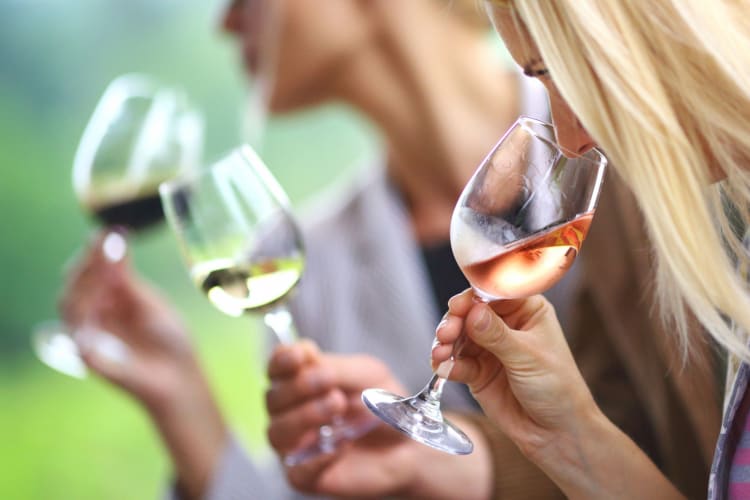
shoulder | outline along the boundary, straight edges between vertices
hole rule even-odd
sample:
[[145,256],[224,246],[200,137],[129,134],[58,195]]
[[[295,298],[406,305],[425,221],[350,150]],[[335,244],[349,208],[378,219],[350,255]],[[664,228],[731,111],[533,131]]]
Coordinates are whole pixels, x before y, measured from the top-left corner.
[[359,169],[338,180],[310,198],[300,203],[296,211],[305,239],[313,241],[340,239],[350,232],[360,230],[366,222],[370,204],[368,202],[385,184],[384,175],[378,166],[364,169]]

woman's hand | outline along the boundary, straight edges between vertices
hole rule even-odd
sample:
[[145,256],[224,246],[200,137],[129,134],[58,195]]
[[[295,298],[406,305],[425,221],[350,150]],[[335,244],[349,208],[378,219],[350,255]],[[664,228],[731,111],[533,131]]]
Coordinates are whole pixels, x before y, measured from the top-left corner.
[[467,384],[487,415],[491,419],[532,458],[554,440],[557,433],[566,432],[576,428],[581,419],[597,415],[598,410],[572,356],[551,305],[540,294],[526,299],[500,301],[490,304],[479,302],[469,290],[450,299],[448,313],[437,329],[438,344],[433,350],[433,365],[441,375],[451,366],[449,360],[453,344],[463,331],[467,336],[466,342],[448,378]]
[[[177,313],[157,291],[131,272],[125,255],[124,238],[118,233],[107,231],[99,235],[69,274],[60,305],[62,316],[74,332],[74,338],[88,367],[129,394],[148,411],[169,451],[176,470],[181,496],[187,499],[203,497],[228,440],[228,431],[190,343],[186,329]],[[113,352],[113,342],[120,347]]]
[[[569,498],[681,498],[679,493],[631,440],[604,417],[594,401],[576,365],[552,308],[545,298],[539,295],[524,299],[500,301],[489,304],[479,302],[470,289],[450,299],[448,313],[437,329],[438,344],[433,348],[433,366],[439,374],[467,384],[490,420],[494,421],[507,436],[516,443],[524,454],[546,472]],[[454,364],[450,359],[453,345],[462,333],[468,337]]]
[[343,424],[356,423],[372,429],[369,433],[355,440],[342,443],[333,453],[322,455],[286,469],[289,481],[296,488],[307,493],[339,496],[378,497],[393,495],[412,495],[435,498],[484,498],[490,493],[490,459],[484,439],[470,424],[461,422],[477,445],[475,453],[468,457],[451,456],[411,440],[378,420],[362,405],[361,396],[362,389],[377,387],[401,394],[407,393],[383,363],[373,357],[362,355],[336,355],[321,353],[311,341],[303,341],[296,344],[279,346],[273,354],[269,366],[271,386],[267,394],[267,405],[271,420],[268,434],[270,442],[281,457],[310,444],[317,437],[319,426],[332,423],[334,417],[343,417]]
[[[111,257],[110,244],[123,245],[125,240],[118,232],[105,231],[99,235],[69,273],[60,303],[61,315],[75,332],[74,337],[89,368],[124,390],[150,408],[162,406],[179,396],[182,390],[190,390],[186,379],[199,369],[185,328],[180,317],[157,291],[132,273],[127,257],[121,254],[116,257]],[[102,339],[112,335],[122,342],[121,348],[114,352],[103,347]]]

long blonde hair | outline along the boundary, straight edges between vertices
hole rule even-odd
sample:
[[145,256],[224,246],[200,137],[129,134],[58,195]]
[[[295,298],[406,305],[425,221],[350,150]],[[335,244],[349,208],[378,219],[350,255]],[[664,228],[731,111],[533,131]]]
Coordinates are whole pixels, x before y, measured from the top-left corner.
[[[742,233],[748,228],[750,195],[750,10],[744,0],[671,0],[637,1],[563,0],[510,0],[509,6],[533,38],[557,88],[588,131],[612,159],[613,165],[633,190],[643,212],[655,251],[657,290],[663,316],[674,321],[686,354],[689,348],[687,323],[688,307],[711,335],[731,352],[750,362],[750,353],[740,332],[750,332],[750,298],[747,281],[737,269],[748,265],[748,254],[742,247]],[[713,184],[718,172],[727,178]]]

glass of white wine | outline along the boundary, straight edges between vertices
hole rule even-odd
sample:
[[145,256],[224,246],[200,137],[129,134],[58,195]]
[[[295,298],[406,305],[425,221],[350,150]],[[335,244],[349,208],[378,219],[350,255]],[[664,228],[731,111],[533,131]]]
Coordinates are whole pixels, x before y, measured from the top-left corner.
[[[108,85],[86,126],[76,151],[72,173],[74,191],[79,204],[103,226],[117,228],[103,240],[102,251],[107,258],[114,261],[124,258],[127,247],[124,233],[142,233],[164,219],[158,192],[158,184],[173,177],[196,169],[201,161],[203,142],[203,122],[200,112],[190,103],[183,89],[162,84],[148,75],[131,73],[119,76]],[[85,378],[87,371],[68,326],[56,319],[38,324],[32,333],[32,346],[39,359],[57,371],[78,378]],[[122,355],[126,347],[119,339],[104,332],[97,332],[97,348],[113,356]],[[87,328],[96,329],[96,318],[89,318]]]
[[[193,281],[215,307],[226,314],[237,317],[247,314],[258,313],[283,344],[297,341],[297,332],[286,302],[303,273],[305,258],[302,237],[285,192],[252,148],[246,145],[236,149],[202,172],[163,183],[160,192],[167,220],[173,229]],[[321,426],[317,442],[286,456],[285,463],[295,465],[321,453],[333,451],[341,441],[355,438],[372,428],[334,420],[331,425]]]
[[[454,257],[470,284],[477,299],[485,302],[525,297],[544,292],[560,280],[573,263],[586,236],[593,217],[604,177],[607,159],[599,150],[592,149],[581,155],[563,150],[557,143],[552,125],[522,115],[514,124],[479,166],[462,192],[452,215],[450,234]],[[402,397],[380,389],[366,389],[362,395],[363,401],[373,413],[392,426],[419,442],[452,454],[469,454],[474,447],[470,439],[441,414],[440,397],[446,380],[435,374],[422,391],[412,397]],[[454,345],[452,360],[459,354],[464,339],[460,338]]]

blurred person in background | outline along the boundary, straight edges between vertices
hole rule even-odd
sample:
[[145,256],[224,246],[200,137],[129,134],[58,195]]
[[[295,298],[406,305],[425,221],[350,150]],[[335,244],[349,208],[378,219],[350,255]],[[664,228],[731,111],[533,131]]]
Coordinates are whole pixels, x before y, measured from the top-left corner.
[[[366,412],[358,397],[365,387],[381,387],[404,394],[421,386],[429,373],[428,347],[448,297],[468,286],[449,251],[449,223],[455,202],[476,165],[519,114],[545,117],[546,96],[503,61],[487,34],[488,25],[473,1],[413,0],[395,5],[387,0],[280,0],[273,2],[236,0],[228,5],[223,26],[239,40],[248,72],[263,79],[263,90],[272,114],[295,111],[340,100],[366,115],[382,132],[384,154],[381,160],[358,172],[356,181],[311,203],[302,220],[308,264],[291,307],[301,335],[309,340],[275,349],[269,368],[269,441],[283,458],[336,415]],[[481,417],[464,386],[448,384],[442,403],[477,445],[472,455],[453,457],[416,443],[382,424],[368,435],[329,455],[289,468],[255,466],[231,436],[197,362],[184,326],[162,297],[129,270],[127,262],[112,264],[92,250],[71,275],[62,309],[72,325],[86,317],[99,317],[100,327],[121,337],[134,348],[127,361],[116,363],[90,350],[84,356],[90,368],[131,394],[149,412],[169,450],[177,476],[177,495],[182,498],[276,498],[291,495],[280,475],[285,472],[294,487],[308,493],[356,496],[419,495],[471,498],[561,498],[556,486]],[[591,390],[604,411],[688,491],[705,491],[700,475],[707,467],[704,424],[718,417],[718,408],[683,406],[684,390],[695,382],[694,390],[715,391],[709,365],[695,381],[680,373],[666,374],[673,358],[669,349],[653,344],[658,322],[650,320],[644,275],[635,264],[648,266],[638,216],[626,191],[611,176],[598,210],[594,224],[577,266],[550,296],[566,325],[573,350]]]

